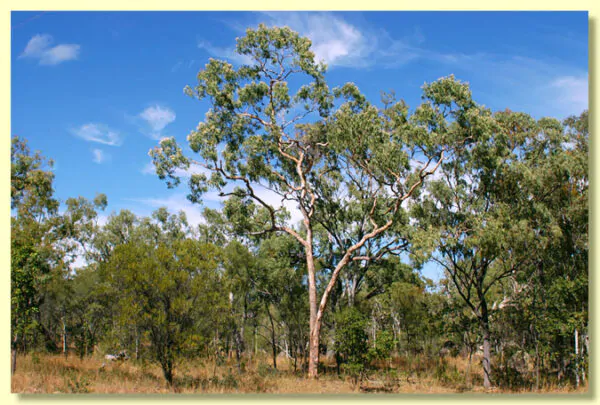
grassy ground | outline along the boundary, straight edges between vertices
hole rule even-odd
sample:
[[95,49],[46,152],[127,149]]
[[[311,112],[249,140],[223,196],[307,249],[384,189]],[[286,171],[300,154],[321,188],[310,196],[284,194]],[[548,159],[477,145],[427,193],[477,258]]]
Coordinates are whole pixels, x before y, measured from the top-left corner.
[[[278,363],[278,370],[272,370],[267,359],[263,359],[258,365],[249,360],[243,373],[239,374],[233,362],[217,367],[210,361],[197,361],[180,364],[176,371],[174,387],[166,386],[160,367],[142,362],[129,361],[122,364],[110,364],[102,368],[102,358],[80,359],[74,356],[65,357],[57,355],[34,354],[18,357],[17,371],[12,378],[12,393],[135,393],[140,394],[163,393],[275,393],[284,394],[301,393],[358,394],[368,392],[411,393],[434,393],[439,394],[463,392],[484,393],[479,376],[482,371],[475,360],[472,365],[471,384],[467,384],[466,375],[467,361],[461,357],[445,359],[441,364],[439,359],[426,359],[419,356],[395,359],[391,371],[379,371],[370,373],[360,384],[353,384],[349,378],[337,375],[334,365],[326,360],[326,367],[318,380],[307,380],[301,372],[293,372],[283,357]],[[552,387],[545,389],[543,393],[587,393],[587,385],[576,391],[567,387]],[[511,391],[502,391],[495,389],[490,392],[532,392],[531,390]]]

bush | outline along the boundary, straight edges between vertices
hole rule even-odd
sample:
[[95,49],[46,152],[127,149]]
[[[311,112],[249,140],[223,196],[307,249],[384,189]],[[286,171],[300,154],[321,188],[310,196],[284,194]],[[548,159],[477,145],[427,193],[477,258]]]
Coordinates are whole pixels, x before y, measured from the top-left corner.
[[367,355],[368,351],[367,341],[368,337],[365,331],[366,325],[366,319],[363,314],[354,308],[347,308],[336,315],[335,344],[336,358],[338,362],[342,364],[342,370],[350,376],[354,385],[361,381],[364,376],[364,372],[368,363],[369,359]]

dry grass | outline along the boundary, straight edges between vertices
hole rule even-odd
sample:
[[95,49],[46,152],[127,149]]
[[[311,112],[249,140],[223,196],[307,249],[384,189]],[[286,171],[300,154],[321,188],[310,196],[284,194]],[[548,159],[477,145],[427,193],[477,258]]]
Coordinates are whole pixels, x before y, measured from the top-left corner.
[[[337,394],[357,394],[366,392],[423,393],[441,394],[462,392],[483,393],[480,378],[481,368],[475,359],[471,365],[472,385],[467,385],[465,375],[467,360],[460,357],[445,359],[443,364],[437,359],[430,359],[420,356],[409,358],[394,358],[392,370],[372,373],[357,387],[347,377],[337,375],[332,362],[326,362],[326,368],[318,380],[309,380],[300,372],[294,373],[283,358],[278,363],[278,371],[264,364],[270,364],[267,359],[261,359],[261,363],[248,361],[243,373],[239,374],[233,362],[217,367],[210,361],[190,361],[179,365],[176,370],[174,387],[169,387],[165,384],[160,367],[153,364],[131,361],[119,365],[111,364],[101,369],[102,362],[101,358],[89,358],[82,360],[73,356],[67,358],[57,355],[33,355],[19,356],[17,370],[12,379],[11,389],[13,393],[125,393],[148,394],[181,393],[265,393],[294,394],[320,393]],[[587,386],[576,391],[568,387],[552,387],[545,389],[543,393],[587,393]],[[530,390],[511,391],[503,390],[490,390],[495,393],[530,393]]]

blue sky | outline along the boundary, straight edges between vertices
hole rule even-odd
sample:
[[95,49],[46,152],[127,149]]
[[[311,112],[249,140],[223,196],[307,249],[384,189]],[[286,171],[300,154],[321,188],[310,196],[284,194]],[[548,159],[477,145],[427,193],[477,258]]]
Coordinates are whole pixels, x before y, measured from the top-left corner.
[[[195,84],[196,72],[212,57],[240,62],[233,52],[236,37],[242,36],[246,28],[262,23],[287,26],[312,39],[316,56],[329,64],[327,79],[331,87],[352,81],[373,101],[377,101],[381,91],[393,90],[413,107],[419,104],[422,84],[450,74],[470,83],[475,100],[495,110],[508,108],[529,113],[536,117],[553,116],[560,118],[579,113],[588,106],[588,16],[586,12],[367,12],[306,13],[296,12],[263,13],[207,12],[12,12],[12,86],[11,133],[28,139],[30,146],[56,161],[56,195],[62,200],[72,196],[92,197],[98,192],[107,193],[109,204],[106,214],[124,208],[144,216],[162,205],[173,211],[184,209],[192,223],[199,222],[201,208],[185,201],[186,188],[170,190],[150,170],[148,152],[163,136],[175,136],[183,146],[187,135],[203,118],[208,105],[183,95],[183,86]],[[437,279],[435,268],[427,265],[423,274]],[[205,205],[218,207],[218,199],[210,196]]]

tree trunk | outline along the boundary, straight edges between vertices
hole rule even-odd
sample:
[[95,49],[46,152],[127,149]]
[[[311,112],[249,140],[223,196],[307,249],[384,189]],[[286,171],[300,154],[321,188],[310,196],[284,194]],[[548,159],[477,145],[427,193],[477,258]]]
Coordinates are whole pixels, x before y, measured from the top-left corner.
[[305,249],[308,275],[310,320],[309,347],[309,355],[308,378],[318,378],[319,350],[320,330],[325,309],[330,295],[337,281],[341,270],[350,262],[352,253],[361,248],[367,240],[384,231],[393,223],[390,221],[383,227],[381,227],[371,233],[364,236],[359,242],[348,249],[336,266],[317,306],[317,289],[312,240],[312,231],[309,220],[305,217],[305,225],[307,232],[306,240],[304,245]]
[[265,302],[265,306],[271,326],[271,339],[272,353],[273,365],[274,369],[277,369],[277,365],[276,361],[277,355],[277,347],[275,329],[273,318],[270,312],[269,307],[267,302]]
[[471,388],[471,370],[470,372],[471,367],[473,350],[471,346],[469,344],[468,351],[468,362],[465,374],[465,381],[467,386]]
[[139,360],[139,329],[140,328],[136,327],[135,348],[135,359],[138,360]]
[[348,299],[348,305],[349,307],[353,307],[355,303],[356,292],[357,282],[357,276],[353,275],[349,281],[348,280],[349,285],[347,289]]
[[536,356],[536,391],[539,391],[540,385],[540,363],[539,344],[536,338],[535,346]]
[[17,361],[17,353],[18,337],[18,333],[15,333],[12,344],[12,348],[11,352],[12,356],[11,361],[11,375],[14,375],[16,371]]
[[234,328],[234,338],[235,346],[236,358],[238,370],[239,371],[241,372],[241,358],[242,344],[239,331],[235,325]]
[[65,358],[66,359],[68,355],[67,344],[67,339],[66,322],[64,316],[63,317],[62,322],[63,326],[62,337],[63,350],[63,354]]
[[319,330],[320,328],[317,321],[317,293],[315,267],[312,246],[312,230],[307,225],[307,234],[306,259],[308,274],[309,300],[310,314],[309,326],[310,328],[309,336],[308,377],[311,378],[318,378],[319,348]]
[[257,354],[257,328],[256,323],[254,323],[253,334],[253,345],[254,349],[253,353],[255,362],[256,362]]
[[490,337],[489,323],[485,319],[482,323],[483,347],[483,360],[484,382],[484,388],[489,389],[491,386],[491,382],[490,378],[491,374],[491,368]]
[[319,351],[320,327],[320,323],[316,319],[311,325],[309,340],[309,357],[308,374],[309,378],[318,378]]
[[486,299],[483,288],[483,278],[486,272],[483,270],[482,275],[478,280],[477,287],[477,293],[480,303],[480,314],[479,319],[481,331],[483,339],[483,364],[484,384],[484,388],[487,389],[491,388],[491,343],[489,319],[489,314]]
[[581,366],[581,373],[582,381],[585,385],[586,378],[585,365],[585,355],[584,350],[586,349],[588,340],[587,333],[586,335],[585,332],[581,335],[582,344],[581,345],[580,354],[580,358],[583,364]]
[[575,365],[576,389],[577,388],[579,388],[580,383],[579,362],[579,351],[578,342],[579,344],[578,337],[578,331],[579,330],[575,329],[574,333]]
[[[234,297],[232,292],[230,292],[231,313],[233,321],[233,333],[235,348],[236,360],[237,364],[238,372],[241,372],[241,361],[242,343],[242,339],[237,325],[235,313],[233,304],[234,300],[233,297]],[[242,326],[243,324],[243,317],[242,319]]]
[[164,377],[170,387],[173,385],[173,365],[171,360],[167,360],[163,362],[162,367]]

